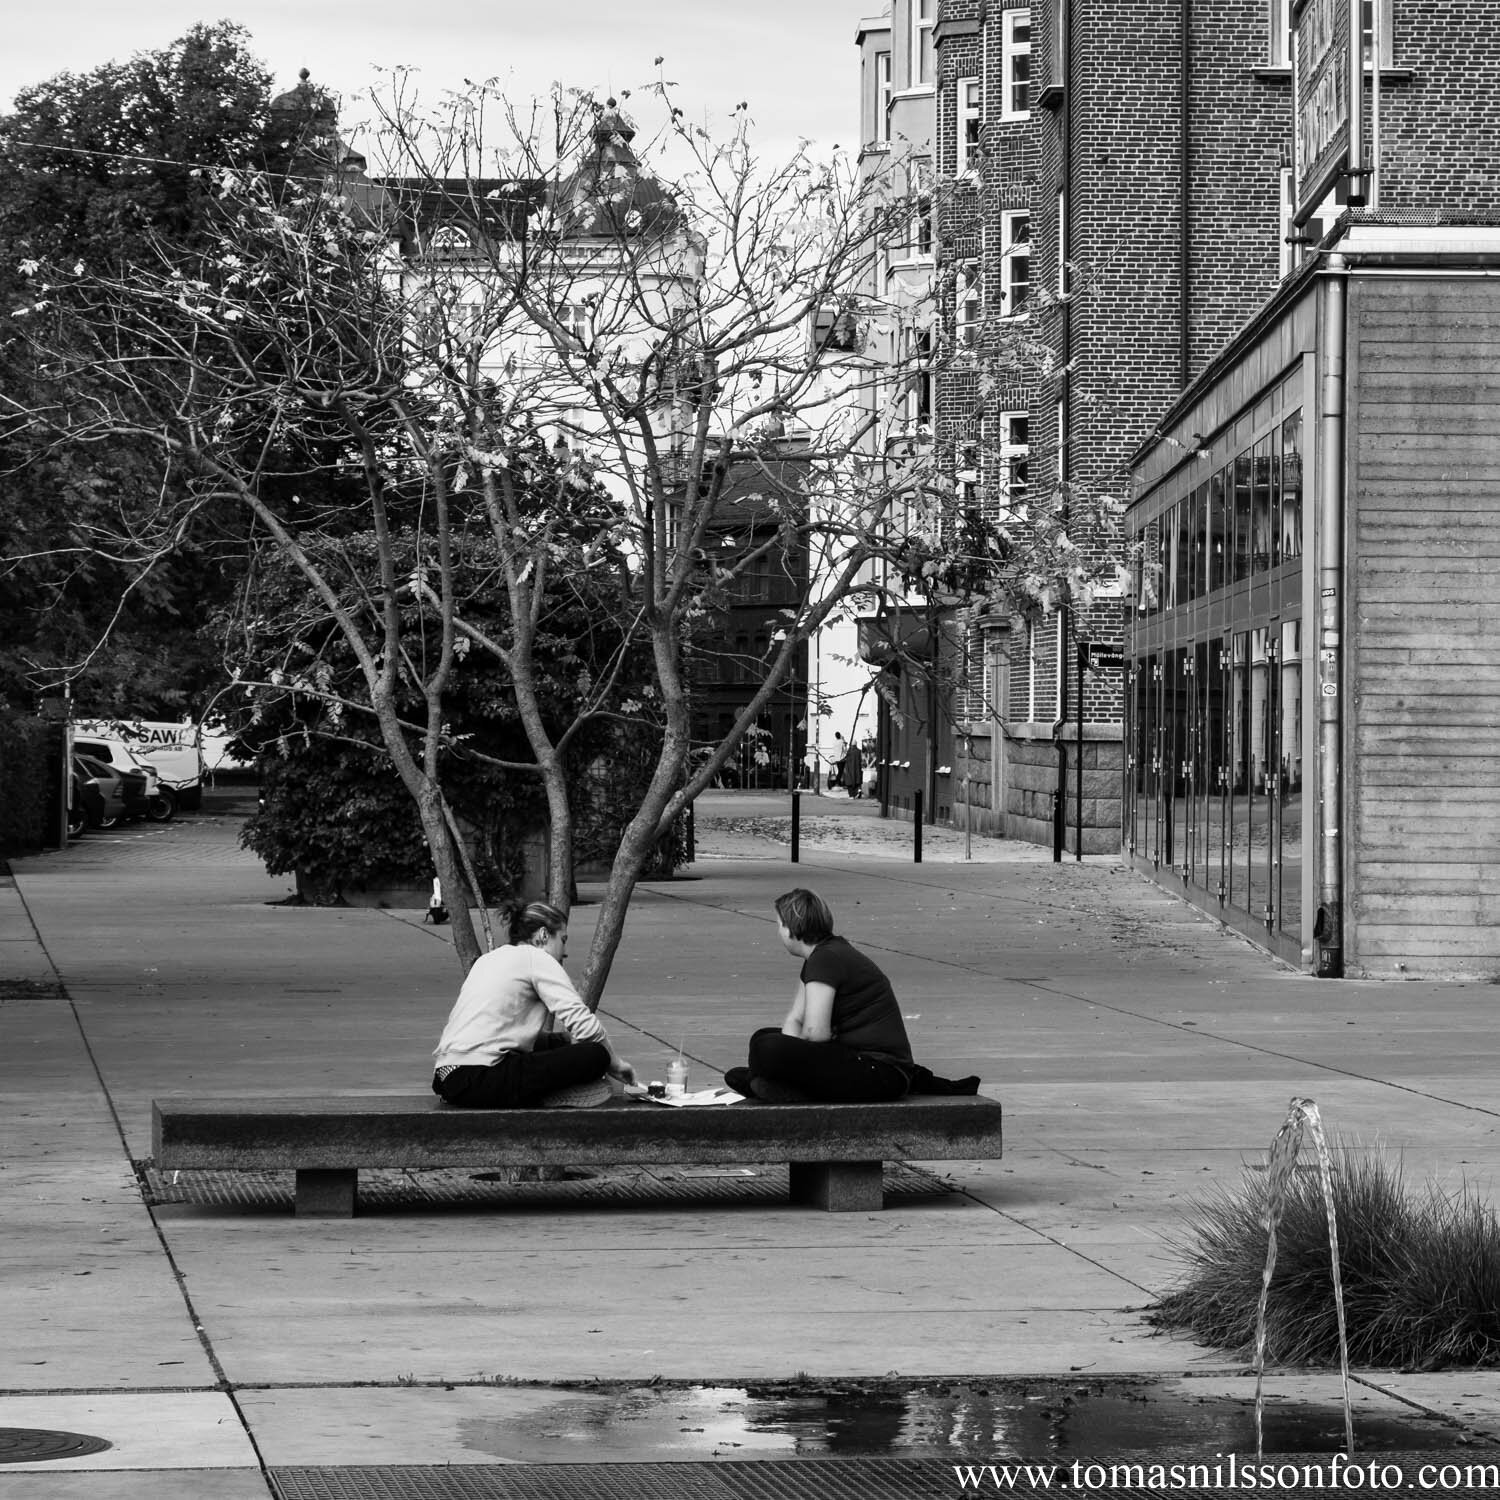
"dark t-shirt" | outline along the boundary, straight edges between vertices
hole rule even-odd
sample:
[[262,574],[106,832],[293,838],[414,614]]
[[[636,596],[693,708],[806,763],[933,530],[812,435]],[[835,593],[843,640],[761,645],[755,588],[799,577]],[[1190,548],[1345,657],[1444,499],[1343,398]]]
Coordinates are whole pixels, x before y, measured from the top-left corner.
[[800,976],[803,983],[817,982],[831,986],[835,992],[831,1020],[833,1040],[856,1051],[878,1053],[907,1063],[913,1060],[899,1005],[889,981],[877,965],[842,938],[834,936],[821,941],[804,962]]

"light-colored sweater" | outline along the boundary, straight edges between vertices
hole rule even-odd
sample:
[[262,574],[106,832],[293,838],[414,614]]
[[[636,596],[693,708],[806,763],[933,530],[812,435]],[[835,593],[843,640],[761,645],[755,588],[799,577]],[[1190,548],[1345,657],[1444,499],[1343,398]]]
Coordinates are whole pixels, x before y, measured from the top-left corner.
[[503,1052],[532,1050],[550,1015],[562,1024],[573,1041],[605,1041],[605,1029],[581,999],[559,961],[531,945],[507,945],[480,956],[468,973],[435,1050],[435,1066],[491,1066]]

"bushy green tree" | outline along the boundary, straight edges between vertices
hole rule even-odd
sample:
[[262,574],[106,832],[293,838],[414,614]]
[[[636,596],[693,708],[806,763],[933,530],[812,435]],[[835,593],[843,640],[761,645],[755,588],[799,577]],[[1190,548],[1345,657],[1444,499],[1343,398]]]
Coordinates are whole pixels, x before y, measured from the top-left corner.
[[[344,887],[430,879],[435,863],[415,807],[385,753],[363,676],[345,636],[304,574],[274,551],[265,554],[245,582],[238,611],[225,631],[238,684],[229,716],[244,749],[257,755],[262,771],[261,806],[244,829],[243,840],[276,873],[298,871],[306,895],[331,897]],[[583,791],[576,853],[580,861],[607,853],[637,804],[660,740],[646,654],[623,636],[610,596],[581,564],[582,541],[562,540],[574,565],[555,568],[539,614],[534,648],[542,710],[551,732],[567,745],[570,780]],[[463,646],[445,690],[445,737],[437,775],[481,894],[490,904],[514,895],[522,874],[522,843],[546,827],[548,801],[535,771],[511,680],[492,654]],[[483,534],[468,539],[455,565],[455,584],[468,602],[468,618],[497,642],[513,639],[494,545]],[[372,534],[308,538],[308,558],[323,575],[342,580],[341,603],[356,617],[371,604],[361,582],[378,570],[382,547]],[[414,589],[401,596],[402,652],[414,662],[441,652],[440,629]],[[401,529],[384,542],[402,577],[414,574],[422,548],[420,531]],[[420,674],[406,674],[397,690],[396,707],[418,735],[422,710]],[[587,535],[589,505],[607,506],[607,496],[594,494],[575,507],[577,529]],[[614,679],[610,696],[600,699],[593,690],[602,675]],[[541,468],[557,463],[538,447]]]
[[[64,73],[20,92],[12,113],[0,119],[0,385],[23,400],[88,410],[95,388],[87,365],[62,370],[34,356],[13,321],[32,289],[27,267],[45,263],[59,268],[161,266],[163,254],[185,255],[217,233],[219,170],[252,168],[261,157],[270,79],[240,27],[222,23],[197,26],[171,45],[82,73]],[[146,507],[181,476],[163,474],[155,446],[130,434],[74,448],[22,422],[0,428],[0,702],[29,709],[38,691],[69,680],[80,705],[90,710],[172,716],[201,703],[220,675],[215,646],[199,629],[204,613],[234,588],[245,531],[236,511],[208,508],[145,554],[125,544],[112,524],[122,493]]]

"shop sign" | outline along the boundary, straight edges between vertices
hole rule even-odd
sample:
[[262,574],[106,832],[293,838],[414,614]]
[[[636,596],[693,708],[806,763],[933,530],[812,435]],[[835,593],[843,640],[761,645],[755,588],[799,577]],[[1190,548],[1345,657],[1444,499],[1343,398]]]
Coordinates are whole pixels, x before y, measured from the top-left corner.
[[[1300,224],[1313,215],[1336,181],[1342,176],[1361,166],[1362,57],[1356,73],[1354,48],[1359,47],[1363,32],[1360,0],[1296,0],[1292,16],[1294,38],[1294,94],[1296,111],[1295,220]],[[1363,200],[1356,194],[1349,199],[1351,205]]]

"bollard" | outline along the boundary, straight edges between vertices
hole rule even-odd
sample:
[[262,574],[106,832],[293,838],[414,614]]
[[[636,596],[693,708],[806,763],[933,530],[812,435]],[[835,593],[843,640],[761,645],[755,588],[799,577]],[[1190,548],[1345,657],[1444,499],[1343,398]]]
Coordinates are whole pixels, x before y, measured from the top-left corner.
[[799,863],[800,840],[801,792],[794,789],[791,795],[792,808],[791,827],[791,863]]
[[920,787],[914,793],[914,816],[913,820],[914,834],[914,863],[918,864],[922,863],[922,835],[924,792]]

